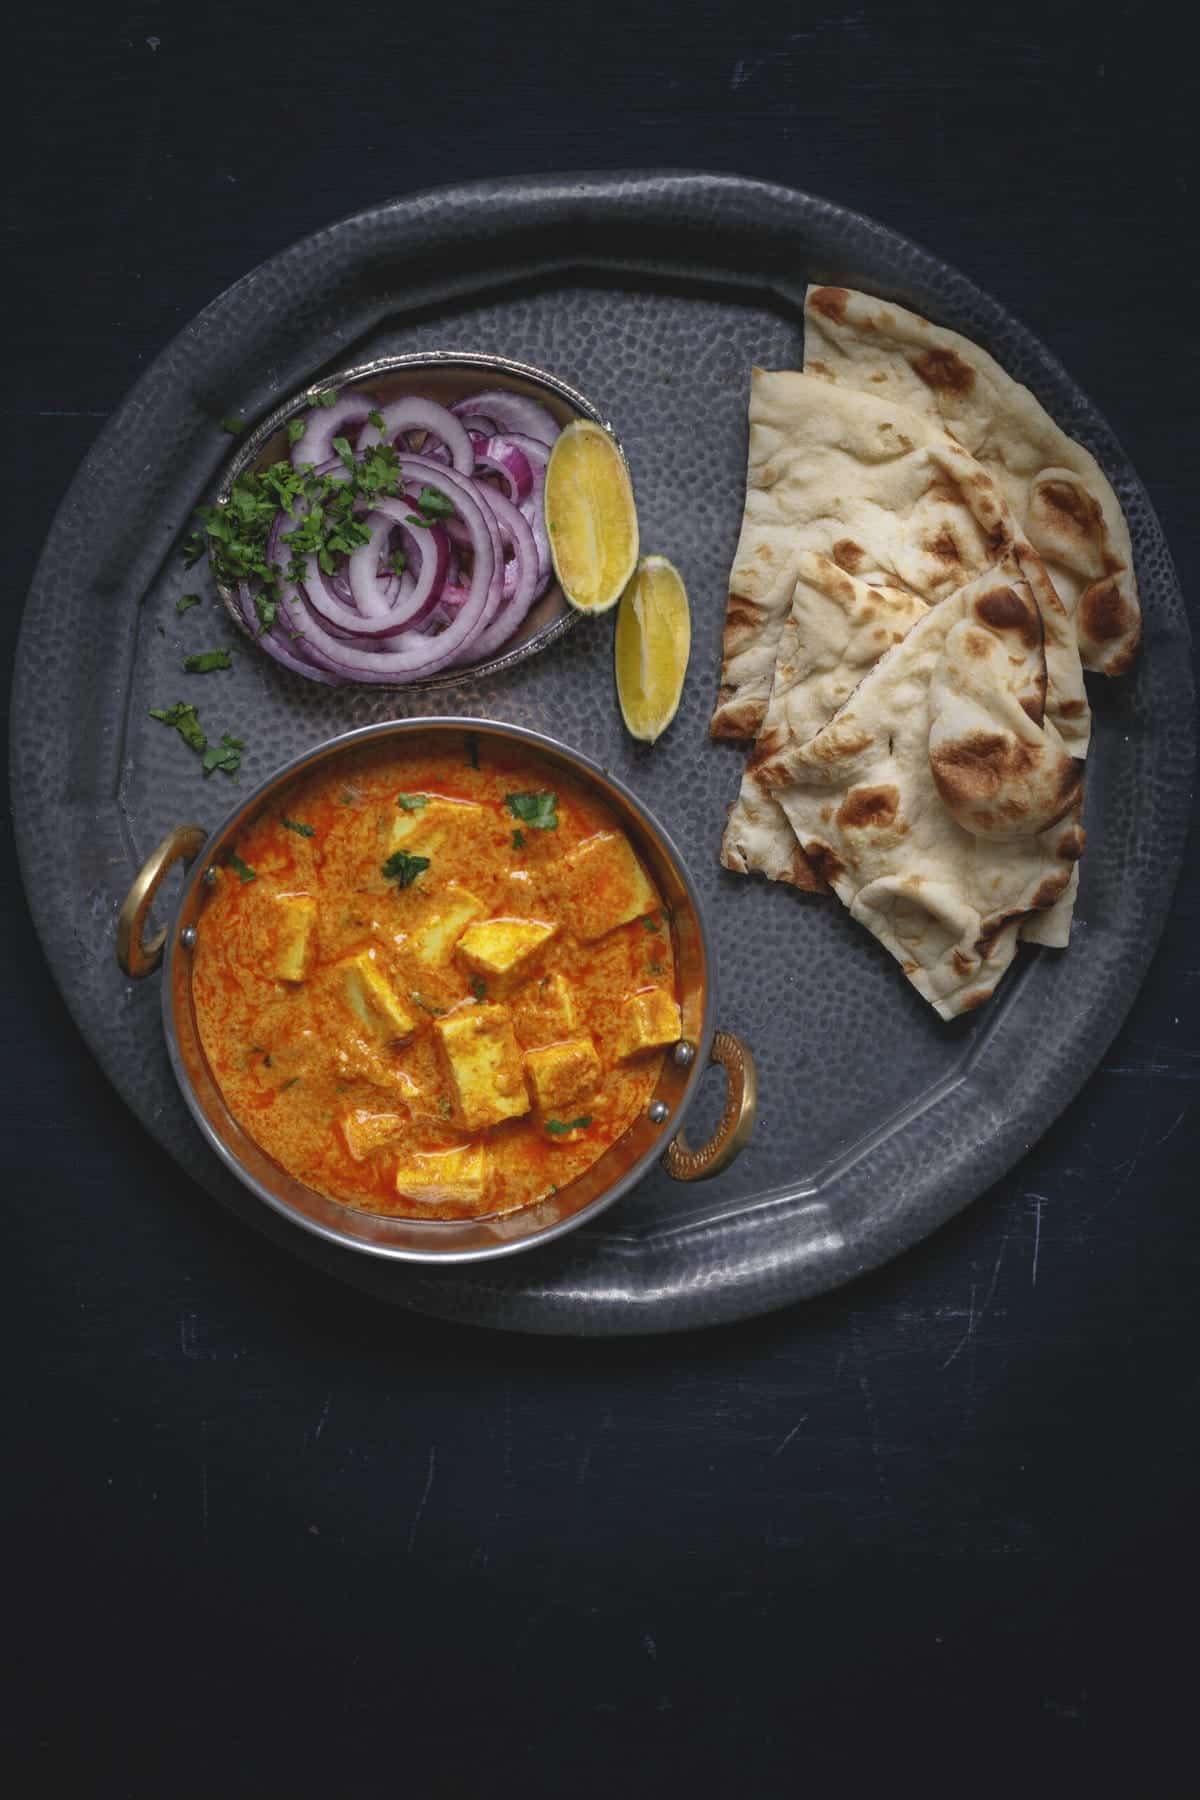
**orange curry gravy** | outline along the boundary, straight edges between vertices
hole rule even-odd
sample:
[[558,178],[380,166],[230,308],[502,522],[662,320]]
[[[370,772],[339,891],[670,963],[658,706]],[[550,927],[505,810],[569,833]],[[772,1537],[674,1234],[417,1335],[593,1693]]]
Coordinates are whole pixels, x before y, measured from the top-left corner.
[[299,781],[245,828],[207,895],[194,954],[193,999],[203,1048],[225,1101],[245,1129],[285,1170],[324,1194],[362,1209],[413,1217],[458,1218],[508,1212],[542,1199],[583,1172],[626,1130],[653,1095],[666,1046],[680,1036],[671,927],[662,900],[608,807],[565,773],[521,753],[483,751],[472,739],[448,738],[344,756],[330,770]]

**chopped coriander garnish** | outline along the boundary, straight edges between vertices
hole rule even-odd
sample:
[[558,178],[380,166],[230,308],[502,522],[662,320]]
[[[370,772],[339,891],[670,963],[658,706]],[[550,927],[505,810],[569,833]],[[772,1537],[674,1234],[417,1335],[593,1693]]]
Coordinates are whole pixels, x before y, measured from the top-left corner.
[[524,834],[519,828],[513,831],[512,836],[512,845],[514,849],[524,849],[526,842]]
[[413,990],[410,994],[410,998],[417,1007],[435,1017],[444,1016],[445,1009],[425,999],[420,992]]
[[472,977],[470,985],[473,996],[477,1003],[482,1004],[487,998],[488,992],[486,984],[482,977],[476,974]]
[[176,613],[181,615],[194,606],[201,604],[201,595],[193,593],[189,593],[180,597],[176,603]]
[[315,835],[314,828],[308,823],[298,820],[282,817],[281,822],[283,826],[293,832],[306,838],[311,838]]
[[204,555],[208,546],[204,535],[200,530],[190,533],[184,544],[183,551],[184,566],[190,568]]
[[525,824],[538,829],[556,829],[558,825],[557,810],[558,799],[556,793],[508,793],[505,798],[511,814]]
[[185,672],[200,674],[229,669],[232,665],[232,656],[230,650],[224,648],[216,650],[192,655],[185,658],[183,665]]
[[377,409],[372,409],[368,414],[368,420],[371,425],[381,432],[385,430],[385,422],[382,413]]
[[306,428],[304,420],[300,418],[295,418],[288,422],[287,433],[289,445],[293,446],[303,437]]
[[348,440],[343,435],[332,439],[332,449],[351,473],[355,471],[355,459],[353,450]]
[[588,1115],[582,1115],[567,1122],[552,1118],[546,1120],[546,1130],[553,1135],[558,1136],[565,1135],[572,1131],[586,1129],[592,1124],[592,1117]]
[[254,602],[256,614],[259,619],[261,631],[269,630],[275,623],[278,613],[278,600],[262,588],[254,594]]
[[207,739],[200,725],[196,708],[188,703],[178,702],[168,709],[149,709],[149,716],[177,730],[187,745],[198,753],[204,753],[207,749]]
[[428,803],[428,795],[419,794],[401,793],[397,798],[397,805],[406,812],[414,812],[424,809]]
[[[231,852],[228,859],[230,865],[238,875],[243,885],[257,879],[256,871],[251,867],[235,852]],[[269,1065],[270,1058],[268,1054],[264,1058],[264,1062]]]
[[476,769],[480,768],[479,757],[479,741],[477,735],[473,733],[469,733],[464,736],[468,763],[472,768]]
[[642,918],[643,927],[646,931],[652,933],[659,933],[661,930],[661,923],[654,915],[647,915]]
[[430,866],[430,858],[411,855],[401,849],[392,854],[382,866],[382,873],[388,880],[395,880],[401,889],[408,887]]
[[236,436],[243,432],[247,426],[245,421],[233,415],[228,415],[221,421],[222,429],[229,434]]
[[416,503],[419,510],[429,518],[446,518],[455,516],[455,508],[448,496],[435,487],[425,486],[421,490]]
[[437,1102],[438,1112],[444,1118],[451,1118],[453,1109],[451,1103],[445,1096],[440,1096]]
[[317,393],[314,397],[314,405],[324,408],[329,408],[336,404],[338,397],[337,391],[333,389],[327,389]]
[[657,961],[652,961],[647,966],[647,973],[656,976],[662,976],[665,972],[665,966]]
[[206,748],[202,756],[203,775],[207,776],[215,770],[220,770],[232,776],[240,769],[241,753],[245,746],[242,741],[223,733],[221,747]]
[[295,1076],[290,1078],[281,1085],[280,1092],[286,1091],[295,1085],[301,1080],[301,1076]]
[[338,799],[339,803],[343,805],[354,805],[358,798],[357,792],[350,788],[344,788],[339,792]]
[[403,574],[407,566],[408,556],[401,550],[391,552],[390,561],[390,566],[393,573],[398,577]]

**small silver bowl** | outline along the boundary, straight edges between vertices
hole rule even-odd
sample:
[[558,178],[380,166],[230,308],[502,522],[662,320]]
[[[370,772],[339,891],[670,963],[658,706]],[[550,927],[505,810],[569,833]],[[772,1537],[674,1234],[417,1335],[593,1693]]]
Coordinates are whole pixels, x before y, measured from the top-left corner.
[[[587,397],[554,375],[527,364],[488,353],[435,350],[385,356],[333,372],[288,398],[241,440],[226,469],[216,496],[216,506],[227,505],[236,480],[250,469],[288,456],[286,427],[292,419],[311,408],[320,392],[366,385],[384,406],[406,395],[419,394],[449,406],[483,388],[501,388],[530,397],[542,403],[562,427],[581,417],[602,425],[620,445],[610,423]],[[375,692],[434,690],[497,673],[521,663],[566,635],[580,616],[566,601],[554,581],[514,633],[513,637],[496,655],[390,688],[372,683]],[[212,569],[214,584],[230,619],[242,635],[255,642],[235,593]]]

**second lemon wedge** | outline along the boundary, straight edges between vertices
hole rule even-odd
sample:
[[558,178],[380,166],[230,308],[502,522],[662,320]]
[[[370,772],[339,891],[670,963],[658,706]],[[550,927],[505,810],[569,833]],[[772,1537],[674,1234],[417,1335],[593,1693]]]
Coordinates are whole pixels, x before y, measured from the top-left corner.
[[566,599],[579,610],[602,613],[616,604],[638,560],[638,521],[626,462],[613,436],[589,420],[575,420],[556,439],[547,468],[545,488],[545,517],[555,570]]
[[664,556],[652,555],[642,558],[620,601],[615,630],[615,664],[617,691],[625,724],[633,737],[653,743],[673,720],[680,702],[690,653],[691,626],[688,596],[680,573]]

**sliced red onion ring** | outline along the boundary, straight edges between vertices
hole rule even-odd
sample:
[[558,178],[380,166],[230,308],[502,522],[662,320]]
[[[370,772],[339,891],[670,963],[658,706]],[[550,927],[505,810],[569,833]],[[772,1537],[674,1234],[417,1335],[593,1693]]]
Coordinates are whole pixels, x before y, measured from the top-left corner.
[[507,641],[528,613],[541,590],[538,553],[534,534],[520,511],[496,489],[480,485],[486,502],[496,515],[501,537],[512,549],[512,559],[505,565],[504,598],[501,608],[490,625],[485,627],[471,645],[467,655],[473,660],[490,654]]
[[278,622],[268,632],[260,633],[260,624],[255,610],[253,593],[248,584],[240,583],[237,591],[241,611],[248,627],[258,640],[281,665],[309,679],[328,685],[338,685],[336,677],[303,655],[301,649],[302,639],[293,642],[286,629]]
[[485,439],[473,439],[476,467],[498,474],[504,482],[509,497],[515,505],[527,497],[533,487],[533,472],[530,460],[525,451],[505,437],[498,436]]
[[488,390],[474,395],[456,404],[451,410],[459,417],[479,417],[494,423],[505,436],[513,432],[523,433],[549,447],[559,435],[561,428],[547,409],[529,397],[504,390]]
[[345,427],[365,419],[373,408],[373,403],[367,395],[348,394],[340,397],[329,407],[314,407],[306,419],[304,432],[291,449],[291,463],[297,469],[312,464],[318,470],[334,456],[332,448],[333,438],[344,432]]
[[[348,564],[349,584],[359,613],[391,633],[418,625],[435,607],[446,579],[451,547],[445,530],[439,524],[423,529],[411,527],[407,522],[414,509],[410,503],[380,498],[366,522],[371,531],[370,539],[351,554]],[[395,575],[386,580],[379,576],[380,557],[393,530],[399,524],[408,543],[420,537],[416,552],[420,564],[407,594],[402,595]]]
[[459,473],[469,476],[474,469],[474,453],[468,433],[458,419],[449,411],[435,402],[418,396],[408,396],[380,410],[384,425],[382,432],[375,424],[369,424],[359,435],[357,447],[360,452],[380,442],[394,443],[406,431],[419,430],[432,434],[449,450],[453,466]]

